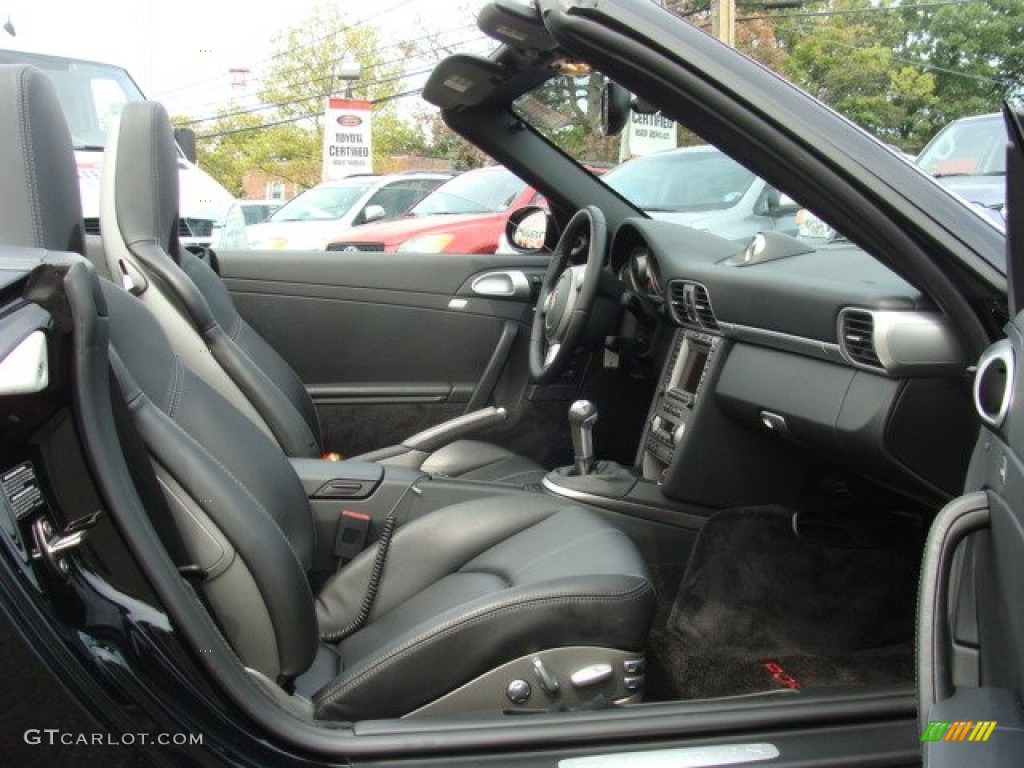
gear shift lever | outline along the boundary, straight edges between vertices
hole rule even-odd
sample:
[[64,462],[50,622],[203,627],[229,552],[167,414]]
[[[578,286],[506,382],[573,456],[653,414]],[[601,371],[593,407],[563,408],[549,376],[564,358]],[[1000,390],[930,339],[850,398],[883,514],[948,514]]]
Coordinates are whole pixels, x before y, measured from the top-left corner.
[[598,418],[598,412],[596,406],[589,400],[578,400],[571,404],[569,411],[569,420],[575,458],[575,466],[580,476],[587,476],[592,468],[594,456],[592,437],[592,429]]

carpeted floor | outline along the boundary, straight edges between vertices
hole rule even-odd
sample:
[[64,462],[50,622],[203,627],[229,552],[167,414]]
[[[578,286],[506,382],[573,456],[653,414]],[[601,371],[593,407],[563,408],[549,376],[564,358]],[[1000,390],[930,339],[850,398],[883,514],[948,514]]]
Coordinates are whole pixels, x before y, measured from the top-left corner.
[[653,629],[649,654],[648,699],[705,698],[779,689],[883,684],[913,681],[913,626],[921,543],[917,536],[894,538],[892,546],[828,547],[795,535],[791,511],[778,506],[725,510],[712,517],[701,530],[671,607]]

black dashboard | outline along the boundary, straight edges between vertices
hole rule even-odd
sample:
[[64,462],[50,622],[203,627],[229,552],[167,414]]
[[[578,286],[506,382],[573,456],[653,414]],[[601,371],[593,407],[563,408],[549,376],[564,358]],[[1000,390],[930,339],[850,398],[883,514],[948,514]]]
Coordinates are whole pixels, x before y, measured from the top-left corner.
[[[668,222],[635,218],[616,231],[610,250],[610,266],[627,288],[657,310],[667,337],[659,381],[636,459],[645,479],[659,483],[665,496],[716,507],[769,499],[790,487],[793,463],[777,460],[784,452],[813,458],[815,463],[834,463],[932,504],[960,490],[976,428],[969,393],[968,361],[951,326],[920,291],[854,245],[844,241],[817,244],[781,235],[762,235],[740,244]],[[927,436],[940,412],[945,428],[962,437],[963,450],[932,451]],[[736,483],[735,473],[744,473],[744,482]]]

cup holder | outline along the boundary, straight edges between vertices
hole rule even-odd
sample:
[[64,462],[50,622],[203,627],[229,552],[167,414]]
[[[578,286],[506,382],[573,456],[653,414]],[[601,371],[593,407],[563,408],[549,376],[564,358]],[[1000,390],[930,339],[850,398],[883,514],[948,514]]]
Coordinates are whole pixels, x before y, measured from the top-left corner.
[[1013,348],[1009,340],[1004,339],[990,347],[980,358],[973,388],[974,402],[980,418],[988,425],[997,428],[1002,426],[1013,400],[1015,373],[1015,357]]

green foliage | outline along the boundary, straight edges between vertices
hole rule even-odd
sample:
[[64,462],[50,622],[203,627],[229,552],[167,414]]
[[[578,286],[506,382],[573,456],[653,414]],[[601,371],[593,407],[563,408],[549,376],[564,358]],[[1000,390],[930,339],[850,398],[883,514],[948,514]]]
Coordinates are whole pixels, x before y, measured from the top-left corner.
[[956,117],[996,111],[1003,100],[1019,98],[1024,80],[1024,3],[1019,0],[988,0],[981,2],[904,11],[904,20],[908,29],[906,55],[928,67],[935,81],[936,101],[930,115],[935,130]]
[[[801,25],[799,33],[789,35],[790,46],[782,71],[788,78],[883,140],[901,146],[920,146],[933,131],[929,112],[936,102],[934,77],[920,67],[897,58],[905,36],[903,25],[896,14],[863,13],[820,17]],[[835,11],[872,7],[861,0],[838,0],[827,5]]]
[[[799,85],[885,141],[916,152],[939,127],[956,117],[997,110],[1002,99],[1020,98],[1024,74],[1024,0],[989,0],[947,6],[915,7],[925,3],[868,0],[816,0],[795,9],[765,10],[739,3],[736,47]],[[229,189],[240,192],[243,172],[257,167],[309,186],[320,180],[322,113],[327,95],[345,93],[348,85],[336,76],[342,62],[355,59],[361,66],[361,78],[351,83],[351,95],[374,102],[374,160],[413,154],[447,159],[458,170],[489,163],[488,157],[449,130],[430,106],[412,114],[398,107],[406,62],[423,48],[438,57],[450,52],[439,41],[384,43],[375,28],[349,24],[338,4],[316,7],[302,23],[281,33],[272,66],[263,80],[258,99],[271,108],[257,113],[230,105],[215,122],[197,127],[200,163]],[[569,119],[568,124],[540,128],[574,157],[592,161],[617,161],[618,140],[602,137],[597,129],[602,76],[554,79],[535,94],[542,103]],[[668,0],[666,5],[698,27],[710,32],[708,5],[704,0]]]
[[[414,45],[407,42],[382,46],[378,30],[369,26],[348,24],[338,5],[316,7],[300,25],[284,30],[278,38],[276,55],[258,93],[259,101],[271,109],[257,112],[230,104],[213,123],[205,123],[198,132],[199,164],[232,192],[241,193],[243,173],[251,169],[261,169],[308,187],[321,181],[322,121],[328,95],[348,95],[373,102],[373,147],[375,159],[422,152],[426,138],[420,127],[402,117],[393,98],[401,91],[404,62],[413,53]],[[356,61],[360,67],[360,78],[349,83],[336,77],[343,62]],[[325,30],[337,30],[336,34],[325,34]]]

